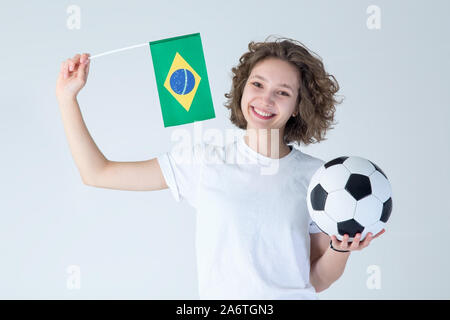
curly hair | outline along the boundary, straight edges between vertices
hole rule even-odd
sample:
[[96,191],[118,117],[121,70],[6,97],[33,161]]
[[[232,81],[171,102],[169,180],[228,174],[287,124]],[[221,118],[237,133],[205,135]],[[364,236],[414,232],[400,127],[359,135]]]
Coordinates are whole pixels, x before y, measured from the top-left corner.
[[301,42],[287,38],[278,38],[271,42],[267,42],[269,37],[263,42],[257,42],[251,41],[248,45],[249,50],[240,57],[238,66],[232,68],[233,77],[231,91],[224,96],[229,100],[223,105],[231,111],[230,119],[233,124],[242,129],[246,129],[247,123],[241,109],[241,100],[245,85],[254,66],[259,62],[270,57],[274,57],[290,63],[298,69],[300,76],[300,83],[295,111],[299,116],[291,117],[285,125],[283,139],[286,144],[293,142],[302,142],[306,145],[323,141],[327,129],[332,129],[334,124],[335,105],[343,102],[335,100],[335,95],[339,90],[339,85],[334,76],[327,73],[320,57],[305,47]]

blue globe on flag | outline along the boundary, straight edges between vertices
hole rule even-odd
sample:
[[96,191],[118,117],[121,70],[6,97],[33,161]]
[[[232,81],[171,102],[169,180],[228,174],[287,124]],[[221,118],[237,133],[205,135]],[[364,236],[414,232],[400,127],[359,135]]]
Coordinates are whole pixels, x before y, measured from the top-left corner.
[[170,85],[173,91],[178,94],[180,95],[184,95],[190,93],[193,89],[195,85],[195,78],[191,71],[190,71],[186,69],[179,69],[175,71],[171,74],[170,81]]

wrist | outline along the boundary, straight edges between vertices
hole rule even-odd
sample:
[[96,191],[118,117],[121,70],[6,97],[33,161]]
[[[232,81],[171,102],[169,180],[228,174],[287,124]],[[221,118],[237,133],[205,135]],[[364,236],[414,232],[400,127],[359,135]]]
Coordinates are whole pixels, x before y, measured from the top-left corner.
[[57,99],[59,104],[62,105],[70,104],[78,102],[77,101],[77,96],[75,95],[70,95],[66,96],[58,96]]
[[332,240],[330,240],[330,244],[329,248],[333,251],[340,253],[350,253],[350,250],[344,250],[338,249],[333,247],[332,242]]

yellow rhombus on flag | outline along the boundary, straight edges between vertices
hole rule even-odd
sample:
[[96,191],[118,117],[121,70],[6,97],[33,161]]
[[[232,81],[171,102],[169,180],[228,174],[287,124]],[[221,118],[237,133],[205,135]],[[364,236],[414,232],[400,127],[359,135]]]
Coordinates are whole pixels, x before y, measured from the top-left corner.
[[[197,91],[201,78],[189,64],[185,61],[181,55],[177,52],[174,59],[165,82],[164,86],[174,97],[182,106],[188,112]],[[171,78],[176,70],[181,70],[179,79],[176,80],[179,81],[179,87],[183,88],[183,91],[179,94],[174,91],[171,86]],[[191,72],[195,80],[195,84],[192,90],[188,93],[186,93],[188,86],[188,74],[189,70]]]

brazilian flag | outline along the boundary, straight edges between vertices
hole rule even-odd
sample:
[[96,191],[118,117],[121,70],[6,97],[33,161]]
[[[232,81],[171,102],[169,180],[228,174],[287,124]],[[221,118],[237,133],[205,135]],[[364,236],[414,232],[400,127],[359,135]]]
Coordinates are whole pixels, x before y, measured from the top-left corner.
[[155,41],[149,43],[152,57],[159,98],[163,117],[164,127],[174,126],[215,118],[215,115],[200,35],[199,33],[187,35]]

